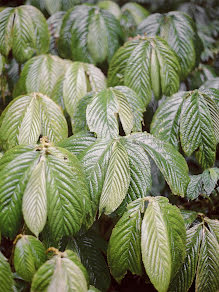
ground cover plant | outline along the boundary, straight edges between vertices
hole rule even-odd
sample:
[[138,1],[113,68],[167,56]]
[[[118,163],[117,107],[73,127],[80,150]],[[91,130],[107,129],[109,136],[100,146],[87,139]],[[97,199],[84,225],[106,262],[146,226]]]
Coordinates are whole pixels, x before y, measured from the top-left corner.
[[122,1],[70,0],[28,0],[24,1],[6,1],[0,8],[0,292],[21,291],[129,292],[138,291],[179,292],[219,292],[219,164],[218,159],[219,125],[219,57],[218,24],[219,8],[215,0],[184,1],[142,0],[135,2]]

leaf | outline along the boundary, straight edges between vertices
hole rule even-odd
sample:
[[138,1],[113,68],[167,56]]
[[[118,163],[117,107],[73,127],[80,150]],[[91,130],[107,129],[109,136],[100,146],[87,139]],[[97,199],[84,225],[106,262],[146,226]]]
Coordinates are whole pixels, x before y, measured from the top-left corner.
[[219,177],[214,168],[213,168],[205,170],[202,174],[202,178],[204,186],[204,189],[207,195],[210,195],[213,191],[217,183]]
[[21,225],[22,221],[22,197],[25,190],[26,185],[29,179],[32,170],[36,165],[40,155],[40,151],[33,151],[34,147],[32,146],[17,146],[15,150],[13,149],[7,151],[1,159],[0,170],[0,175],[1,179],[0,184],[0,229],[3,235],[11,238],[11,239],[15,237]]
[[1,278],[0,285],[0,291],[9,292],[14,291],[14,285],[13,274],[12,274],[10,266],[6,257],[0,252],[0,280]]
[[94,65],[77,62],[75,62],[71,65],[70,65],[64,77],[63,92],[64,103],[67,111],[72,118],[77,104],[80,100],[87,92],[92,91],[98,91],[105,88],[105,79],[104,75],[101,70],[95,67]]
[[155,13],[149,16],[142,21],[138,27],[138,33],[145,34],[148,36],[153,36],[157,35],[166,40],[175,53],[177,54],[181,68],[181,72],[182,78],[185,78],[188,74],[193,68],[195,64],[196,56],[195,51],[196,39],[195,41],[196,34],[196,30],[195,25],[192,19],[187,15],[181,12],[177,11],[173,11],[163,14]]
[[118,4],[112,1],[104,0],[105,1],[98,2],[98,7],[100,7],[102,9],[106,10],[112,14],[119,20],[121,15],[121,11],[120,8]]
[[95,9],[97,10],[92,10],[92,13],[90,13],[90,19],[88,31],[88,38],[87,40],[88,50],[93,60],[97,63],[101,63],[106,59],[108,52],[108,51],[107,28],[104,23],[104,19],[101,14],[99,9]]
[[187,230],[186,256],[185,260],[183,264],[175,276],[173,280],[170,285],[169,292],[173,291],[176,292],[184,292],[188,291],[192,284],[196,273],[200,247],[202,234],[202,228],[200,224],[198,224]]
[[83,272],[76,262],[72,261],[66,253],[60,253],[49,260],[41,266],[34,276],[31,287],[31,292],[48,291],[48,292],[55,291],[68,291],[87,292],[88,288],[87,282]]
[[[93,286],[91,285],[90,284],[88,292],[100,292],[100,290],[99,290]],[[101,2],[100,1],[100,3],[101,3]]]
[[109,243],[107,254],[108,261],[112,275],[119,283],[125,275],[128,269],[134,274],[140,275],[142,274],[141,255],[141,242],[140,244],[141,236],[141,221],[142,223],[141,214],[143,208],[144,210],[144,203],[141,199],[135,201],[129,205],[128,204],[128,209],[117,223],[112,232]]
[[197,198],[200,194],[202,190],[202,175],[200,174],[198,175],[193,175],[190,177],[190,181],[188,185],[187,192],[186,198],[193,200]]
[[47,207],[46,184],[45,161],[45,157],[43,154],[39,159],[38,163],[32,172],[28,182],[23,195],[22,206],[22,210],[25,222],[32,233],[38,237],[39,234],[43,229],[46,223],[47,217]]
[[76,252],[80,258],[82,263],[87,270],[90,279],[90,283],[102,291],[106,291],[109,289],[110,281],[110,274],[106,263],[100,248],[103,240],[100,235],[92,230],[86,233],[86,234],[78,236],[73,240],[69,241],[67,248],[69,248]]
[[63,114],[58,106],[50,99],[44,95],[37,93],[33,93],[28,95],[19,97],[15,99],[7,106],[2,115],[0,121],[0,141],[3,149],[9,149],[19,144],[29,144],[36,143],[41,135],[47,136],[52,141],[57,142],[62,139],[67,137],[68,133],[67,123]]
[[60,58],[56,56],[48,55],[41,55],[30,59],[28,62],[26,62],[21,73],[20,78],[16,86],[13,94],[15,97],[21,94],[23,94],[35,92],[39,92],[48,96],[52,98],[51,95],[55,85],[60,77],[65,71],[68,63]]
[[197,155],[197,159],[199,163],[204,169],[212,166],[215,160],[216,142],[211,118],[207,103],[204,98],[201,92],[193,91],[187,97],[183,105],[181,120],[180,125],[180,134],[181,144],[184,151],[187,156],[189,156],[196,150],[198,150]]
[[128,60],[127,59],[127,64],[125,69],[124,80],[124,85],[131,88],[132,89],[141,97],[143,101],[145,106],[148,104],[151,98],[151,81],[149,75],[150,77],[150,57],[151,49],[150,42],[146,41],[143,41],[138,44],[132,52]]
[[180,210],[182,217],[183,217],[186,228],[187,230],[194,221],[197,217],[198,215],[195,211],[185,210],[186,209],[182,209]]
[[195,287],[196,285],[196,291],[205,292],[212,291],[217,291],[219,287],[219,280],[218,276],[219,272],[219,245],[216,238],[210,232],[206,227],[203,227],[203,235],[202,242],[200,250],[198,265],[197,269],[196,282]]
[[91,131],[96,133],[98,137],[109,137],[116,138],[119,133],[119,125],[117,119],[117,114],[118,114],[122,125],[124,130],[126,134],[130,134],[131,131],[134,125],[134,116],[130,104],[129,104],[125,94],[117,88],[112,88],[106,89],[94,95],[91,101],[87,107],[86,113],[86,117],[88,125]]
[[185,255],[186,233],[183,219],[178,208],[168,203],[168,199],[161,197],[154,198],[150,197],[148,206],[147,208],[142,222],[141,241],[142,258],[147,273],[153,285],[159,292],[163,292],[167,291],[171,280],[183,262]]
[[162,140],[170,143],[177,149],[179,149],[179,136],[180,120],[180,116],[184,99],[184,92],[179,92],[166,99],[159,107],[155,113],[150,127],[151,131],[151,133],[157,137]]
[[78,155],[85,150],[94,143],[96,142],[96,139],[92,133],[88,132],[81,132],[76,134],[75,134],[59,142],[57,145],[58,146],[66,149],[72,153],[76,155]]
[[210,219],[206,217],[205,218],[205,222],[207,222],[209,228],[212,234],[214,234],[217,239],[218,243],[219,241],[219,220],[215,219],[215,220]]
[[170,187],[172,192],[176,195],[185,196],[187,186],[189,182],[188,169],[187,163],[181,154],[170,144],[166,142],[160,140],[147,133],[136,133],[138,134],[133,134],[129,136],[130,141],[132,141],[134,145],[136,144],[141,146],[146,152],[154,161],[157,166],[163,175]]
[[17,241],[14,252],[14,264],[16,272],[27,282],[31,282],[32,279],[34,275],[37,270],[46,260],[46,253],[45,248],[41,242],[37,239],[34,237],[30,235],[22,235],[20,239]]
[[107,215],[111,213],[117,209],[125,197],[127,193],[130,181],[130,173],[128,156],[127,152],[125,148],[119,141],[114,141],[112,148],[112,156],[110,157],[109,166],[108,166],[104,182],[100,199],[99,207],[99,211],[100,215],[103,211]]
[[0,12],[0,53],[5,56],[9,56],[8,55],[11,49],[13,40],[12,38],[12,34],[14,15],[14,9],[10,7],[7,7]]

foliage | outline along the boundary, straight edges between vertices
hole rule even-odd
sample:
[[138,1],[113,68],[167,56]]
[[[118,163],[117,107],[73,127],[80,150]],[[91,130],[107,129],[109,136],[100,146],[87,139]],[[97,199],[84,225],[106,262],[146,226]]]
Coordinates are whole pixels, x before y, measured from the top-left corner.
[[130,291],[187,292],[217,292],[219,288],[219,223],[218,210],[219,178],[217,146],[219,139],[218,24],[218,10],[216,0],[164,1],[141,0],[137,2],[84,0],[23,0],[7,2],[8,7],[0,7],[0,205],[0,292],[13,291],[59,291],[91,292]]

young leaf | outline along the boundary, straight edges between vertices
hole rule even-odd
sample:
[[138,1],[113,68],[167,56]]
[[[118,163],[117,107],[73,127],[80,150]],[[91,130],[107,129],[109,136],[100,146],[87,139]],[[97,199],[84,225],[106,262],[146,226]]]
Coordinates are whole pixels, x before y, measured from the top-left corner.
[[217,239],[218,243],[219,241],[219,220],[215,219],[215,220],[210,219],[206,217],[205,220],[207,223],[210,230],[212,234],[214,234]]
[[119,283],[125,275],[128,269],[134,274],[140,275],[142,274],[141,255],[141,242],[140,244],[141,236],[141,221],[142,223],[141,214],[142,210],[144,210],[144,201],[141,199],[135,201],[128,205],[127,210],[122,217],[117,223],[112,232],[109,243],[107,254],[108,261],[112,275]]
[[219,245],[216,238],[214,236],[206,227],[203,227],[203,235],[202,242],[200,250],[198,265],[197,269],[196,284],[196,291],[205,292],[212,291],[210,292],[217,291],[219,288],[219,280],[218,276],[219,272]]
[[32,283],[31,288],[31,292],[48,291],[68,291],[87,292],[88,286],[84,272],[81,268],[81,263],[79,266],[78,260],[72,260],[72,257],[67,254],[67,252],[59,253],[42,265],[35,274]]
[[171,292],[184,292],[188,291],[192,284],[196,273],[200,247],[202,234],[202,228],[200,224],[198,224],[187,230],[186,256],[186,257],[183,264],[175,276],[172,282],[171,283],[168,291]]
[[22,210],[25,222],[27,226],[32,232],[32,233],[38,237],[39,234],[43,229],[46,223],[47,217],[47,207],[46,184],[45,161],[45,156],[43,155],[38,159],[40,160],[33,170],[30,177],[26,187],[23,195],[22,206]]
[[178,208],[168,203],[168,199],[163,197],[158,197],[154,198],[150,197],[148,206],[145,213],[142,223],[141,236],[141,246],[143,262],[147,273],[154,287],[160,292],[166,292],[173,277],[180,267],[184,260],[185,255],[186,233],[184,222],[181,214]]
[[2,114],[0,121],[0,143],[4,149],[9,149],[19,144],[29,144],[36,143],[41,135],[48,136],[51,141],[56,142],[60,141],[61,139],[66,138],[68,134],[68,130],[67,123],[63,114],[59,107],[50,99],[46,96],[39,93],[33,93],[28,95],[19,97],[13,100],[6,108]]
[[125,197],[127,193],[130,181],[130,176],[129,161],[127,152],[125,148],[119,141],[115,141],[112,147],[112,155],[110,159],[106,174],[100,199],[99,207],[99,211],[100,215],[103,211],[105,214],[109,214],[117,209]]
[[14,254],[14,264],[16,272],[27,282],[31,282],[32,279],[34,275],[37,270],[46,260],[46,253],[45,248],[41,242],[37,239],[34,237],[30,235],[22,235],[22,237],[18,239],[18,240],[15,247]]
[[9,292],[14,291],[14,285],[13,274],[12,274],[10,266],[7,260],[1,252],[0,253],[0,280],[1,278],[0,285],[0,291]]

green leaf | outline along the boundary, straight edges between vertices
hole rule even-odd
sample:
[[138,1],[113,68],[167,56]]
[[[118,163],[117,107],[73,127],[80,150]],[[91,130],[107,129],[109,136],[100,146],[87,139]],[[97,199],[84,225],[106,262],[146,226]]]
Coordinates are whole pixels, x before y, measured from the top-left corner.
[[103,239],[97,233],[90,229],[86,234],[78,236],[73,240],[69,241],[67,248],[70,248],[77,253],[80,258],[82,263],[87,270],[90,279],[90,283],[102,291],[106,291],[109,289],[110,281],[110,275],[109,270],[102,253],[100,247],[102,243]]
[[60,77],[65,71],[68,63],[57,56],[47,55],[41,55],[30,59],[28,62],[26,62],[21,73],[20,78],[15,88],[13,95],[15,97],[21,94],[23,94],[35,92],[39,92],[48,96],[52,98],[51,95],[55,85]]
[[13,100],[7,107],[4,111],[1,117],[0,122],[0,141],[3,149],[9,149],[19,144],[27,144],[36,143],[41,135],[49,137],[50,141],[57,142],[64,138],[66,138],[68,134],[68,130],[67,123],[63,114],[58,105],[57,105],[50,99],[44,95],[37,93],[33,93],[28,95],[19,97]]
[[166,181],[169,185],[173,194],[183,196],[185,196],[187,186],[189,182],[188,169],[187,163],[181,154],[170,144],[166,142],[160,140],[147,133],[136,133],[138,134],[133,134],[129,136],[130,141],[132,141],[134,145],[136,144],[141,146],[146,152],[154,161],[157,166],[163,175]]
[[119,141],[114,141],[112,148],[112,154],[110,158],[104,182],[100,199],[99,207],[99,211],[100,215],[103,212],[108,215],[117,209],[125,197],[127,193],[130,181],[130,176],[129,161],[127,152],[125,148]]
[[6,8],[0,12],[0,53],[4,55],[4,56],[8,56],[9,53],[11,49],[13,40],[12,37],[13,24],[14,16],[14,9],[9,7]]
[[187,192],[186,198],[193,200],[197,198],[200,194],[201,193],[203,188],[202,187],[202,174],[198,174],[200,175],[193,175],[190,177],[190,181],[188,185]]
[[81,132],[76,134],[75,134],[59,142],[57,145],[58,146],[66,149],[72,153],[76,155],[78,155],[85,150],[94,143],[96,142],[96,139],[92,133],[86,132]]
[[49,260],[41,266],[34,276],[31,287],[31,292],[50,291],[68,291],[87,292],[88,288],[87,282],[84,273],[81,269],[77,262],[72,261],[68,256],[66,252],[53,256],[53,258]]
[[63,89],[63,93],[64,103],[67,111],[72,118],[77,104],[82,97],[90,91],[98,91],[105,88],[105,79],[104,75],[101,70],[94,66],[94,65],[77,62],[75,62],[71,65],[70,65],[64,77]]
[[32,233],[38,237],[39,234],[43,229],[46,223],[47,217],[47,207],[46,184],[45,161],[46,160],[44,154],[38,159],[40,160],[33,170],[30,177],[26,187],[23,195],[22,206],[22,210],[25,222]]
[[93,286],[91,285],[90,284],[88,292],[100,292],[100,290],[99,290]]
[[180,211],[182,216],[183,217],[186,228],[187,229],[189,228],[191,224],[192,224],[197,217],[198,215],[199,214],[194,211],[186,210],[185,209],[181,209]]
[[205,222],[207,222],[208,226],[209,227],[212,234],[214,234],[217,239],[218,243],[219,241],[219,220],[215,219],[215,220],[210,219],[206,217],[205,218]]
[[[81,227],[85,220],[85,216],[91,212],[90,197],[82,168],[77,158],[72,154],[63,148],[55,147],[43,139],[42,144],[34,146],[18,146],[8,151],[1,160],[1,165],[0,172],[2,180],[0,184],[0,198],[1,202],[0,225],[2,233],[8,236],[13,237],[16,233],[22,221],[21,207],[23,193],[24,197],[23,208],[24,216],[29,228],[38,235],[44,226],[46,213],[48,217],[47,223],[51,237],[57,241],[63,236],[67,236],[74,235]],[[30,213],[30,206],[34,213]],[[43,209],[37,205],[43,205]],[[44,177],[45,172],[45,183],[43,182]],[[40,199],[44,200],[42,204]],[[43,162],[45,159],[45,167]],[[35,213],[37,217],[34,219]],[[42,182],[42,185],[37,185]],[[47,205],[44,204],[47,200]]]
[[196,282],[196,291],[205,292],[212,291],[217,291],[219,287],[219,280],[218,276],[219,272],[219,245],[216,238],[214,236],[206,227],[203,227],[203,235],[202,242],[200,250],[198,265],[197,269]]
[[163,292],[167,291],[171,280],[180,267],[184,260],[185,256],[186,232],[183,219],[178,208],[168,203],[168,199],[161,197],[154,198],[150,197],[148,206],[145,213],[142,223],[141,240],[141,246],[143,262],[147,273],[153,285],[159,292]]
[[103,10],[96,6],[79,5],[68,11],[64,17],[60,33],[60,38],[58,42],[59,52],[63,57],[77,61],[96,64],[105,61],[110,61],[113,55],[120,45],[122,37],[121,28],[119,22],[112,14],[105,10]]
[[195,25],[192,19],[187,15],[181,12],[177,11],[171,11],[171,12],[164,14],[155,13],[151,15],[144,19],[138,27],[138,33],[142,34],[146,34],[148,36],[153,36],[157,35],[166,40],[175,53],[177,54],[181,68],[181,72],[182,78],[185,78],[195,65],[196,58],[195,49],[196,41],[195,43],[196,31]]
[[10,266],[6,257],[0,252],[0,280],[1,278],[0,285],[0,291],[9,292],[14,291],[14,285],[13,274],[12,274]]
[[218,182],[219,177],[217,173],[214,169],[215,168],[211,168],[204,171],[202,175],[203,185],[204,183],[204,189],[207,195],[210,195],[213,191],[216,185],[217,185],[217,180]]
[[126,273],[129,269],[133,274],[142,275],[141,254],[141,221],[142,223],[141,214],[142,210],[144,210],[144,202],[141,198],[128,205],[128,209],[117,223],[112,232],[109,243],[107,254],[108,261],[112,275],[119,283]]
[[173,280],[170,285],[169,292],[184,292],[188,291],[192,284],[196,273],[200,247],[202,234],[202,228],[200,224],[198,224],[187,230],[186,254],[186,256],[185,261],[175,276]]
[[179,149],[179,138],[180,120],[180,116],[184,99],[184,92],[179,92],[170,97],[167,98],[159,107],[156,112],[154,116],[150,127],[151,131],[151,133],[160,139],[167,142],[171,143],[177,149]]
[[24,192],[32,170],[35,166],[40,156],[40,151],[33,151],[34,147],[32,146],[17,146],[17,147],[6,152],[1,159],[0,168],[0,175],[1,179],[0,184],[0,229],[3,235],[11,238],[14,238],[20,227],[22,222],[22,197]]
[[189,156],[196,150],[199,151],[196,153],[199,164],[205,169],[212,166],[215,159],[216,143],[211,116],[208,107],[208,105],[202,93],[197,91],[194,91],[188,94],[183,105],[181,118],[180,125],[180,132],[181,144],[185,154]]
[[112,14],[119,20],[121,15],[121,11],[119,5],[116,3],[112,1],[108,0],[106,0],[98,2],[98,7],[100,7],[100,8],[108,11]]
[[15,269],[19,276],[20,276],[26,281],[30,283],[35,273],[38,269],[46,260],[46,252],[45,248],[41,242],[37,239],[34,237],[30,235],[22,235],[18,240],[15,247],[14,254],[14,263]]
[[[134,108],[133,112],[130,104],[122,87],[116,87],[107,89],[106,89],[98,93],[93,96],[92,100],[87,107],[86,113],[86,117],[87,121],[90,131],[95,132],[98,137],[109,137],[116,138],[119,133],[119,126],[117,118],[117,114],[118,114],[125,133],[126,135],[130,134],[134,126]],[[136,98],[137,99],[136,93],[131,92]]]

